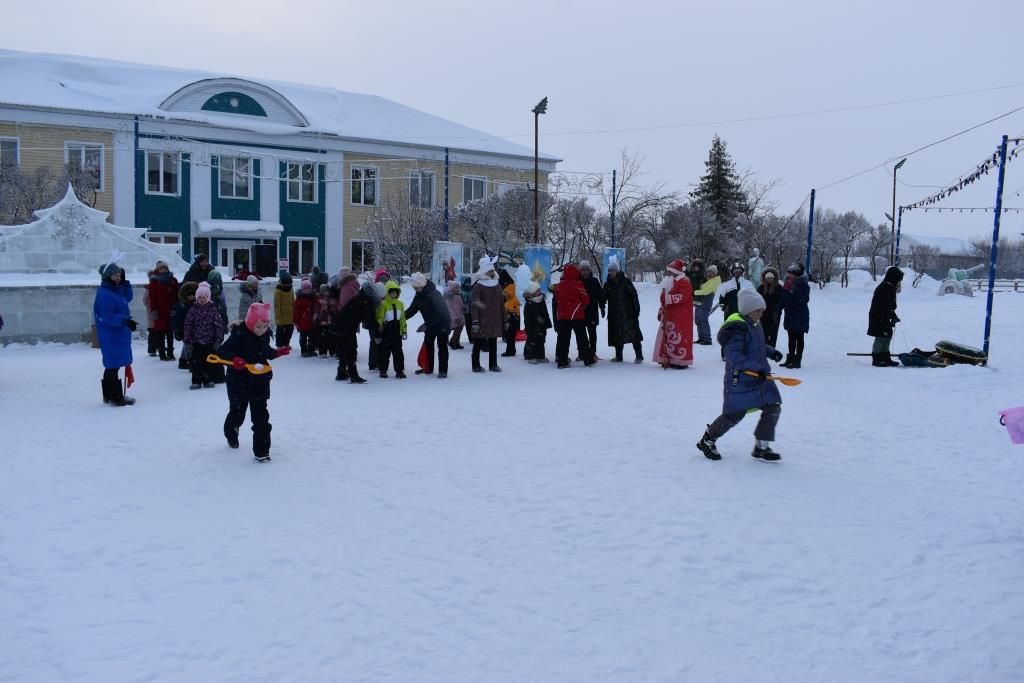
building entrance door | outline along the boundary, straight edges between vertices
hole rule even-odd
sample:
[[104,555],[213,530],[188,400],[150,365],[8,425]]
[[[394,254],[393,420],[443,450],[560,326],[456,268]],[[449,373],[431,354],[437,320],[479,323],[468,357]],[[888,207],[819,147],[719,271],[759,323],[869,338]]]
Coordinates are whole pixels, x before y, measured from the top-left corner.
[[227,267],[229,271],[232,275],[240,269],[251,271],[251,247],[256,243],[252,241],[227,240],[221,240],[218,244],[219,256],[218,265]]

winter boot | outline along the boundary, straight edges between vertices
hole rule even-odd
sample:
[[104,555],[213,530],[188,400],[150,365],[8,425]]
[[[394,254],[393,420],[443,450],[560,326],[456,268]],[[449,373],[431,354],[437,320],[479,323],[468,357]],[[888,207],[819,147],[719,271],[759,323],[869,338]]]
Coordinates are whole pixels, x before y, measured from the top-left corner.
[[699,450],[710,460],[721,460],[721,455],[716,446],[716,441],[710,437],[709,432],[706,430],[700,441],[696,444]]
[[349,384],[365,384],[366,380],[360,376],[358,372],[357,367],[354,365],[348,368]]
[[489,371],[493,373],[498,373],[502,372],[502,369],[497,365],[492,365],[489,367]]
[[111,396],[109,384],[109,380],[101,379],[101,384],[103,399],[104,404],[111,404]]
[[887,353],[883,355],[883,359],[889,367],[898,367],[902,364],[892,358],[892,356]]
[[770,448],[770,442],[762,441],[758,441],[755,446],[751,454],[753,458],[768,462],[775,462],[780,460],[781,456]]
[[792,363],[793,355],[787,354],[784,361],[780,365],[780,367],[789,368],[793,368]]
[[872,367],[890,367],[889,363],[885,357],[888,354],[877,353],[872,353]]
[[167,357],[166,352],[164,348],[158,348],[157,351],[157,355],[159,356],[159,360],[164,361],[168,360]]
[[792,369],[800,369],[802,360],[802,354],[798,354],[793,357],[791,363],[788,367]]
[[125,397],[120,380],[109,380],[108,386],[108,390],[110,393],[110,404],[118,407],[123,406],[134,405],[136,399]]
[[634,362],[636,364],[642,364],[644,361],[644,356],[641,354],[637,354],[635,359]]
[[623,354],[621,348],[617,348],[613,359],[611,359],[611,362],[618,363],[623,363]]
[[335,381],[346,381],[349,379],[349,375],[347,371],[343,368],[339,366],[336,374]]
[[239,448],[239,437],[238,439],[239,432],[237,428],[225,426],[224,429],[224,433],[229,447],[235,449]]
[[396,371],[396,376],[395,374],[396,379],[404,379],[408,376],[403,372],[405,371]]

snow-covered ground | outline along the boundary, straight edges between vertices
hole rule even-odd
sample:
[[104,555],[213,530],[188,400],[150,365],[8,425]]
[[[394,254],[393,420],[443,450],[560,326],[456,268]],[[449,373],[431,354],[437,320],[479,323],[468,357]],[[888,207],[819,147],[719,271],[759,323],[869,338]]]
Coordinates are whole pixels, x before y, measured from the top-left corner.
[[[871,350],[864,332],[871,285],[859,281],[853,288],[812,291],[812,323],[799,388],[785,388],[776,466],[750,459],[752,418],[720,441],[725,460],[708,462],[693,445],[721,405],[722,366],[716,347],[698,347],[696,367],[682,372],[607,363],[565,371],[503,358],[504,374],[471,375],[468,350],[453,352],[450,378],[371,379],[364,387],[335,383],[333,362],[293,357],[277,360],[272,388],[273,463],[254,464],[246,426],[241,451],[229,450],[219,431],[227,403],[222,389],[189,392],[187,374],[136,349],[136,407],[117,409],[100,404],[100,353],[84,346],[10,346],[0,350],[0,412],[4,422],[0,482],[0,681],[582,681],[1024,681],[1024,449],[1011,446],[996,410],[1024,404],[1024,295],[998,294],[989,368],[876,369],[844,352]],[[980,347],[985,302],[907,288],[900,301],[909,341],[923,348],[944,337]],[[653,344],[656,289],[641,290],[648,343]],[[908,347],[899,331],[894,350]]]

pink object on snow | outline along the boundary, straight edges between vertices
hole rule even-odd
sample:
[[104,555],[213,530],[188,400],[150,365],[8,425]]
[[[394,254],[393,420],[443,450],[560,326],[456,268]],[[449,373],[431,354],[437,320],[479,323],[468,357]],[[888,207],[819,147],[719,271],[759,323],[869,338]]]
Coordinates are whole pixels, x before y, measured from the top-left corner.
[[1024,407],[1017,407],[1000,411],[1000,423],[1006,427],[1013,444],[1024,444]]

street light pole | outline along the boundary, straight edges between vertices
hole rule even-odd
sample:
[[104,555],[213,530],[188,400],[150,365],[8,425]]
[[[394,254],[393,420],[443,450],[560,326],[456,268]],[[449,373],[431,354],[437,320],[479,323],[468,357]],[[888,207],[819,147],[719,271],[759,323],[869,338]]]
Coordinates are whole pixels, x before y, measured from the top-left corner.
[[535,166],[534,189],[534,234],[533,243],[538,245],[539,241],[539,115],[546,114],[548,98],[544,97],[532,110],[535,115]]
[[890,253],[890,265],[895,265],[896,252],[895,248],[896,238],[896,173],[906,162],[908,158],[904,158],[896,164],[893,169],[893,186],[892,197],[891,230]]

